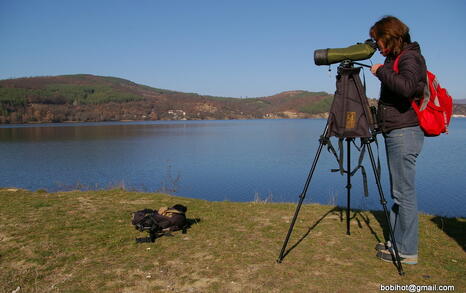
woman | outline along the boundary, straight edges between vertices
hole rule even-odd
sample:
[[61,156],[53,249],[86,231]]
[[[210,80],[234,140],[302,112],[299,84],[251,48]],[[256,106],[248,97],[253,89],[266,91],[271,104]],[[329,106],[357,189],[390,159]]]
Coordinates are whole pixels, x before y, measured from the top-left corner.
[[[371,67],[371,71],[381,82],[381,89],[378,110],[378,122],[384,136],[390,177],[391,193],[394,203],[390,213],[390,219],[402,264],[416,264],[418,260],[418,220],[417,203],[415,187],[415,173],[416,159],[420,153],[424,139],[424,132],[420,129],[416,113],[411,106],[411,102],[421,97],[426,83],[426,67],[424,58],[421,54],[419,44],[410,40],[409,28],[397,18],[392,16],[387,16],[375,23],[370,30],[370,36],[376,41],[381,54],[386,57],[384,64],[376,64]],[[391,242],[377,244],[377,257],[386,261],[393,261],[395,257],[391,247]],[[394,69],[395,59],[398,63],[398,70]]]

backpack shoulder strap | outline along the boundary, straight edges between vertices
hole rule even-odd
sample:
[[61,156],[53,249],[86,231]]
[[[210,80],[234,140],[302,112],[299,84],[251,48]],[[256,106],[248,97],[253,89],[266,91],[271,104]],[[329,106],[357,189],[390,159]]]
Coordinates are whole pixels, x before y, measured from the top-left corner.
[[399,73],[399,61],[401,56],[404,52],[403,50],[395,59],[393,66],[393,70],[397,73]]
[[[414,111],[415,111],[417,115],[421,109],[422,111],[426,106],[427,108],[427,104],[430,99],[429,82],[429,71],[427,74],[426,86],[424,90],[423,96],[422,103],[421,107],[417,104],[415,100],[411,100],[411,105]],[[393,65],[393,70],[397,73],[399,73],[399,62],[401,57],[404,52],[403,50],[396,58]]]

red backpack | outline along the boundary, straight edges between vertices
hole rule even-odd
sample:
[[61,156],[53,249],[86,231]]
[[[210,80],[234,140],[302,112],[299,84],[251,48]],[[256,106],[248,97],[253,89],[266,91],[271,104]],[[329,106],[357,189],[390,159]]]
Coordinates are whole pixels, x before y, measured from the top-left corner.
[[[421,129],[423,130],[426,136],[437,136],[443,133],[448,133],[448,127],[452,114],[453,102],[452,98],[448,93],[446,89],[441,87],[437,80],[435,75],[429,71],[427,71],[427,83],[425,88],[423,97],[420,99],[419,103],[413,100],[411,104],[417,115]],[[398,65],[401,54],[395,59],[393,69],[397,73],[399,72]]]

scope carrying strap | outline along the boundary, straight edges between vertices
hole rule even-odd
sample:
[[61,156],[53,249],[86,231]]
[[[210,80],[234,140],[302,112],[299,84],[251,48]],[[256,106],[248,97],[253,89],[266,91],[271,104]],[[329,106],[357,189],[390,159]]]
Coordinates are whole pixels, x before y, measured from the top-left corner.
[[364,158],[366,146],[361,143],[361,146],[357,146],[353,139],[352,143],[359,152],[360,152],[357,165],[353,170],[347,170],[343,167],[344,159],[344,149],[343,142],[344,138],[338,138],[338,156],[335,149],[332,144],[330,139],[328,139],[327,150],[332,153],[337,161],[339,168],[335,169],[331,169],[331,172],[338,172],[342,175],[349,173],[350,176],[354,176],[360,168],[363,179],[364,195],[368,198],[368,193],[367,174],[365,168],[362,164]]
[[[352,142],[356,149],[360,152],[357,165],[353,170],[349,172],[350,176],[354,176],[360,168],[363,180],[364,196],[368,197],[369,193],[368,190],[367,175],[365,167],[362,165],[366,150],[366,145],[362,141],[360,146],[356,145],[354,139]],[[345,170],[343,166],[344,164],[344,149],[343,142],[344,138],[338,138],[338,154],[331,142],[330,137],[326,142],[328,151],[333,154],[338,164],[339,168],[335,169],[331,169],[331,172],[338,172],[342,175],[347,174],[349,170]],[[381,172],[381,166],[379,152],[379,145],[376,137],[374,137],[377,149],[377,172],[379,179]]]

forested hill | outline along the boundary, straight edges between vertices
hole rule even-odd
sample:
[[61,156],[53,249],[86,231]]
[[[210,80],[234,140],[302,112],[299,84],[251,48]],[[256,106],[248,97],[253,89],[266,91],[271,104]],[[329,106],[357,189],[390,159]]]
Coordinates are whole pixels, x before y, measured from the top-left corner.
[[167,120],[228,119],[283,118],[304,118],[324,116],[330,106],[333,96],[324,92],[290,91],[267,97],[242,99],[238,98],[215,97],[192,93],[186,93],[154,88],[142,85],[120,78],[82,74],[76,75],[49,76],[0,80],[0,123],[56,122],[75,121],[110,121],[133,120]]
[[[282,118],[305,118],[326,117],[334,96],[324,92],[289,91],[266,97],[241,99],[209,96],[193,93],[186,93],[160,89],[138,84],[121,78],[97,76],[85,74],[73,75],[49,76],[0,80],[0,123],[24,123],[47,122],[88,121],[160,120],[239,119]],[[455,105],[455,114],[466,115],[466,105]]]

